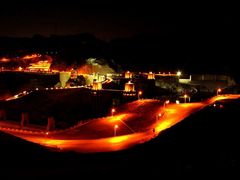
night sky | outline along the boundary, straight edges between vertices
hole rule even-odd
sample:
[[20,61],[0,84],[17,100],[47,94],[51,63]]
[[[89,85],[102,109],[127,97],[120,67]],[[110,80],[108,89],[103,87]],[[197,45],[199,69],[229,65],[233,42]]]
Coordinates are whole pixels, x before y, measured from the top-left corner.
[[19,2],[10,0],[0,6],[0,22],[1,26],[0,31],[0,36],[25,36],[30,37],[35,34],[41,34],[47,36],[51,34],[61,34],[92,33],[101,39],[108,40],[118,37],[130,37],[140,33],[153,33],[159,35],[167,35],[175,32],[181,34],[197,33],[210,31],[224,35],[223,29],[228,31],[233,29],[237,22],[234,12],[225,8],[221,9],[215,8],[208,8],[195,6],[192,8],[187,7],[169,6],[167,7],[159,5],[150,1],[143,3],[138,2],[137,4],[132,3],[118,4],[117,2],[113,3],[105,3],[97,4],[93,2],[88,4],[69,0],[64,3],[55,1],[35,1],[29,2],[23,1]]
[[[190,65],[190,69],[195,66],[193,62],[197,62],[196,68],[202,70],[207,69],[211,71],[228,72],[239,71],[235,63],[239,58],[237,45],[239,35],[239,21],[235,5],[220,4],[195,4],[191,6],[188,4],[172,4],[165,6],[150,1],[133,3],[122,1],[121,5],[117,2],[107,3],[102,1],[97,3],[93,2],[83,3],[70,0],[64,2],[43,0],[39,1],[22,2],[9,0],[0,6],[0,36],[21,37],[31,37],[35,34],[47,36],[54,34],[61,35],[65,35],[81,33],[90,33],[103,40],[108,41],[117,38],[129,38],[144,34],[151,35],[156,41],[149,47],[150,51],[146,51],[146,58],[152,58],[153,67],[155,63],[153,59],[158,59],[160,65],[167,61],[170,62],[170,66],[176,65],[177,66],[182,65],[183,68]],[[145,50],[148,46],[145,42],[141,42],[146,45],[141,49]],[[143,50],[135,48],[136,53]],[[158,58],[158,52],[163,56]],[[138,61],[138,55],[135,60]],[[205,65],[211,63],[211,66]],[[161,40],[165,37],[165,41]]]

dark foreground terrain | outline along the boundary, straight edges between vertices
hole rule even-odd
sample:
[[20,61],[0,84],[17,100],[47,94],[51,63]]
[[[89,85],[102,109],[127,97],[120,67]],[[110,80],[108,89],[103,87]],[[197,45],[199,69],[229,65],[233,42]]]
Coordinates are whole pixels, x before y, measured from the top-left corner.
[[49,150],[34,144],[29,143],[6,134],[0,133],[0,177],[8,178],[13,177],[15,178],[28,177],[34,178],[41,177],[80,179],[87,179],[92,177],[101,178],[109,178],[113,179],[118,178],[127,179],[131,178],[138,179],[142,178],[149,179],[153,177],[160,179],[166,179],[162,177],[169,177],[176,176],[181,179],[181,177],[191,177],[191,179],[195,179],[201,176],[208,179],[209,173],[215,177],[227,175],[227,179],[234,176],[236,180],[240,169],[240,158],[239,137],[240,133],[238,123],[239,120],[240,100],[221,102],[223,107],[218,104],[216,107],[210,106],[186,119],[180,123],[162,133],[154,140],[127,150],[123,151],[109,153],[89,154],[80,154],[72,152],[60,153]]

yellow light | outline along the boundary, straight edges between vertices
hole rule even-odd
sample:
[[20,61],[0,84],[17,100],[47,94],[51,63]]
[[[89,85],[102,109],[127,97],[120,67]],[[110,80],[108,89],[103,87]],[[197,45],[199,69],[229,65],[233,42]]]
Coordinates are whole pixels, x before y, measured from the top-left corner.
[[184,98],[187,98],[187,95],[185,93]]
[[20,71],[22,71],[23,68],[21,66],[17,69]]
[[115,125],[114,128],[116,129],[120,126],[117,125]]
[[129,136],[130,135],[124,135],[126,136],[122,136],[114,137],[110,138],[109,142],[112,143],[120,143],[124,141],[128,140]]
[[182,75],[181,71],[178,71],[177,74],[177,76],[181,76]]

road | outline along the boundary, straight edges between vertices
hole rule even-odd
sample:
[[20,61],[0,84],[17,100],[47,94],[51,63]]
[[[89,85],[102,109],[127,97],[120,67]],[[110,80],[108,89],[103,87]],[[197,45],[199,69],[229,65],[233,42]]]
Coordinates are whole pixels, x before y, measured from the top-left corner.
[[[161,102],[157,100],[138,100],[127,104],[120,109],[117,109],[115,114],[112,116],[95,119],[78,123],[78,124],[68,129],[49,132],[28,128],[24,130],[17,128],[16,126],[12,127],[6,125],[6,123],[0,123],[0,130],[26,140],[32,142],[61,151],[73,151],[85,153],[115,151],[129,148],[135,145],[143,143],[150,140],[155,137],[164,130],[176,124],[195,112],[219,100],[228,99],[236,99],[240,97],[240,95],[219,95],[203,102],[193,103],[169,104],[165,107],[163,107]],[[161,116],[157,117],[160,112]],[[118,128],[114,129],[117,124]],[[113,136],[115,132],[117,136]]]

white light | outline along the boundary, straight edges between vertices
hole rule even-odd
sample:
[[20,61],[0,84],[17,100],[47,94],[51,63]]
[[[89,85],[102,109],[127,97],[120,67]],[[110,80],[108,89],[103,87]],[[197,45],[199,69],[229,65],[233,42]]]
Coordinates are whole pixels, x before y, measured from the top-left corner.
[[182,75],[181,71],[178,71],[177,74],[177,76],[181,76]]
[[176,100],[176,104],[180,104],[180,101],[178,100]]

